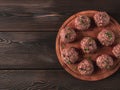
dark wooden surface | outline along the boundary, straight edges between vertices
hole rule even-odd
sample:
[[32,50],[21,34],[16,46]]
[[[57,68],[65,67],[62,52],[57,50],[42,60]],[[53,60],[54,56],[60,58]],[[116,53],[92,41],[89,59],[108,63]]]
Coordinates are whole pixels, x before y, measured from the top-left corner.
[[120,82],[119,78],[120,74],[119,72],[115,74],[111,77],[105,80],[95,82],[91,82],[78,80],[74,78],[65,71],[63,70],[1,70],[0,73],[0,90],[120,90],[119,84]]
[[120,1],[118,0],[0,0],[0,90],[120,90],[120,85],[119,87],[120,79],[120,71],[119,71],[110,77],[101,81],[91,82],[79,80],[76,79],[67,73],[60,65],[57,59],[57,57],[55,51],[55,39],[59,28],[64,21],[70,16],[80,11],[85,10],[93,10],[91,9],[106,11],[120,23],[120,14],[119,10],[120,6]]

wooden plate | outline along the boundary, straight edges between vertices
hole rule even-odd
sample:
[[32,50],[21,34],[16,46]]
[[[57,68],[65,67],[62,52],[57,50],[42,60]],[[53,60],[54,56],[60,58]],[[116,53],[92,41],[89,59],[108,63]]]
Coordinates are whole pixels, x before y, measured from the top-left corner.
[[98,49],[96,53],[91,55],[90,53],[90,55],[94,61],[93,61],[94,63],[98,55],[99,55],[103,53],[109,54],[109,55],[113,56],[112,51],[113,46],[120,42],[120,27],[116,20],[114,20],[111,16],[110,24],[105,27],[97,27],[94,22],[89,29],[90,30],[84,31],[86,32],[82,32],[78,30],[77,31],[78,37],[79,37],[76,41],[72,43],[66,44],[61,41],[60,34],[61,29],[66,27],[67,26],[72,27],[70,28],[75,28],[74,23],[75,18],[79,15],[86,15],[90,17],[91,18],[93,18],[93,15],[99,11],[89,10],[87,11],[83,11],[76,14],[75,14],[66,20],[60,28],[58,34],[57,33],[56,44],[56,51],[58,58],[59,61],[63,68],[69,73],[73,76],[77,78],[82,80],[93,81],[100,80],[108,77],[114,73],[118,70],[120,66],[119,61],[118,59],[114,58],[114,65],[112,69],[108,70],[102,70],[96,67],[95,66],[95,70],[93,74],[88,76],[86,76],[82,75],[78,72],[77,67],[79,63],[77,64],[68,64],[64,63],[64,62],[61,56],[61,52],[63,48],[70,47],[75,47],[79,49],[80,49],[80,42],[82,37],[86,36],[90,36],[96,38],[98,33],[102,30],[100,29],[106,28],[113,31],[114,32],[116,37],[115,41],[113,45],[109,47],[98,47]]

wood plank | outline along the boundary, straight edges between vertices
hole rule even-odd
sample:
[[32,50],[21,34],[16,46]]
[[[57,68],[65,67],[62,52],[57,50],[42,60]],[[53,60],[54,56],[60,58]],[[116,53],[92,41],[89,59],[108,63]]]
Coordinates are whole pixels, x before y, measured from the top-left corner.
[[55,44],[56,32],[0,32],[0,69],[61,69],[61,67],[56,56],[55,49]]
[[58,30],[61,25],[67,18],[73,14],[78,12],[82,10],[90,10],[90,9],[106,11],[116,19],[120,22],[120,18],[119,7],[120,1],[118,0],[115,1],[111,0],[98,0],[100,1],[94,0],[91,1],[87,0],[80,0],[76,1],[72,0],[51,0],[18,0],[0,0],[0,31],[58,31]]
[[5,70],[1,70],[3,71],[0,71],[0,90],[120,90],[119,83],[120,83],[120,79],[118,79],[120,75],[120,73],[118,72],[111,77],[108,78],[100,81],[92,82],[78,80],[74,78],[70,75],[64,71],[62,70],[24,70],[13,70],[9,71]]

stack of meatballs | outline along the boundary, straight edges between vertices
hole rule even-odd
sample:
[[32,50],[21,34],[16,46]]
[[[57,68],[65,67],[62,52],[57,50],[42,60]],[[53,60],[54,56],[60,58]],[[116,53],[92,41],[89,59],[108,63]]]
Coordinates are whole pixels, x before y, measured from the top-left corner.
[[[66,64],[74,64],[78,63],[77,69],[81,75],[91,75],[95,70],[96,65],[100,70],[108,70],[112,69],[113,65],[114,65],[114,61],[112,56],[107,54],[102,54],[97,57],[96,60],[91,60],[87,58],[83,58],[81,57],[85,54],[92,54],[97,53],[98,45],[97,43],[100,43],[102,47],[107,47],[112,46],[116,38],[114,32],[111,31],[113,30],[109,30],[105,28],[104,28],[98,33],[97,38],[94,38],[89,36],[83,37],[80,41],[80,47],[79,49],[74,47],[69,47],[64,48],[61,52],[61,56],[63,60]],[[78,30],[80,32],[84,32],[88,30],[91,26],[91,21],[93,20],[95,23],[97,27],[103,27],[107,26],[110,22],[110,16],[105,12],[99,12],[95,13],[92,19],[89,17],[85,15],[80,15],[75,18],[74,23],[75,29],[74,29],[70,27],[66,27],[61,30],[60,35],[61,41],[64,43],[70,43],[75,42],[78,37],[77,38],[77,34],[76,30]],[[120,58],[120,44],[113,45],[112,52],[115,58]],[[99,42],[96,42],[97,41]]]

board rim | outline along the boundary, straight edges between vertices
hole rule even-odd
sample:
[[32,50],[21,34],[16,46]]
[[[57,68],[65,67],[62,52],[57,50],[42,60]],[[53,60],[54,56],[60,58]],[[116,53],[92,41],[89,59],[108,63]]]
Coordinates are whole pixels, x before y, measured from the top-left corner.
[[[70,74],[74,77],[81,80],[90,81],[96,81],[101,80],[107,78],[112,75],[117,71],[118,71],[118,70],[120,66],[120,62],[119,61],[116,67],[114,67],[116,68],[110,71],[112,72],[107,75],[103,77],[96,78],[92,79],[94,78],[90,79],[92,78],[88,79],[83,78],[85,79],[79,77],[79,76],[74,73],[61,59],[60,50],[59,46],[60,48],[60,38],[59,34],[61,29],[67,25],[67,23],[68,23],[72,20],[77,16],[83,13],[88,12],[86,13],[91,12],[89,13],[95,12],[93,13],[98,12],[100,11],[92,10],[85,10],[87,11],[82,11],[75,14],[69,17],[62,25],[59,29],[59,30],[57,34],[56,41],[56,52],[58,59],[58,60],[64,69]],[[114,21],[114,22],[118,27],[119,29],[120,27],[117,21],[111,17],[112,21]]]

